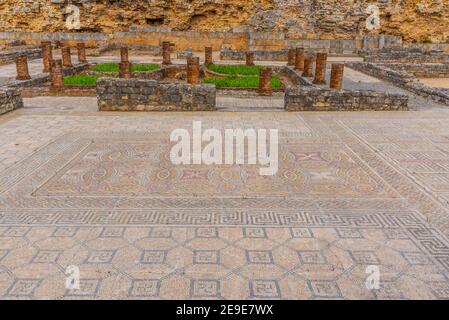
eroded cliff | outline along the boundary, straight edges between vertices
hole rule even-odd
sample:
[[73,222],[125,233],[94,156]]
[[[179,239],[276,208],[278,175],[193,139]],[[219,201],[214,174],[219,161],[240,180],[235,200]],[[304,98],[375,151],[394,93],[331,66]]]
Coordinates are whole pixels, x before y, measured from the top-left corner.
[[67,8],[72,5],[79,9],[80,29],[70,31],[99,32],[126,31],[132,26],[165,26],[177,30],[220,31],[229,31],[238,26],[247,26],[256,31],[284,31],[291,37],[322,38],[351,38],[355,35],[367,33],[366,22],[368,17],[373,17],[373,12],[367,12],[368,5],[375,4],[380,10],[380,28],[368,32],[375,33],[385,33],[402,36],[405,41],[434,42],[447,42],[449,37],[449,0],[329,0],[325,1],[311,0],[160,0],[0,0],[0,31],[68,31],[66,21],[74,13]]

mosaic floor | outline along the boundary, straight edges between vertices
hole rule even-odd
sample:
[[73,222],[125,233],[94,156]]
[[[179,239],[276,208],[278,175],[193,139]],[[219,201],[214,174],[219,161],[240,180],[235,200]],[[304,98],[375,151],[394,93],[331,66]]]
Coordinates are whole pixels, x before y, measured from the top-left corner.
[[[96,113],[90,98],[26,99],[26,108],[0,117],[0,299],[107,299],[397,299],[449,299],[449,110],[439,109],[406,112],[314,113],[263,112],[259,113],[154,113],[138,114]],[[168,159],[170,132],[176,128],[190,129],[194,120],[202,120],[204,128],[280,128],[279,170],[276,176],[260,176],[255,166],[173,166]],[[80,271],[80,290],[65,289],[67,266],[77,266]],[[380,289],[368,289],[365,283],[369,265],[380,266]]]

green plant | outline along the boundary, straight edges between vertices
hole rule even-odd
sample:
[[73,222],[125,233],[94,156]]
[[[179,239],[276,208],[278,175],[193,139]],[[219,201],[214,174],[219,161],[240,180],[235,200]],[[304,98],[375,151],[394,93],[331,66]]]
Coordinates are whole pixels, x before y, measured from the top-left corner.
[[84,74],[75,74],[77,75],[68,76],[64,78],[64,84],[66,85],[89,86],[95,86],[98,78],[101,78],[101,76],[88,75]]
[[[205,78],[202,83],[215,84],[219,88],[258,88],[259,84],[259,77],[254,76],[236,77],[229,76],[229,77],[220,78],[216,77]],[[277,76],[273,76],[271,81],[271,85],[273,89],[279,89],[282,85],[280,80]]]
[[216,72],[221,74],[234,75],[259,75],[260,70],[262,66],[256,66],[236,65],[209,65],[208,67],[210,71]]
[[[119,72],[119,67],[118,63],[110,62],[112,63],[101,63],[93,66],[91,70],[98,72]],[[140,71],[152,71],[160,69],[160,66],[157,64],[132,64],[131,70],[139,72]]]

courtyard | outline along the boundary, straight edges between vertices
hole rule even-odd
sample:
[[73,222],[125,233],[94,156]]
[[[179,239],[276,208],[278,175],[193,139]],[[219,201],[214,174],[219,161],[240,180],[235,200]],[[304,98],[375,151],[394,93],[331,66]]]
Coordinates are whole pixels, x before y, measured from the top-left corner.
[[[37,97],[24,99],[24,107],[0,117],[0,295],[2,299],[129,299],[449,299],[449,293],[449,108],[409,93],[411,112],[284,112],[280,97],[246,99],[217,96],[218,112],[150,112],[144,113],[98,112],[96,97]],[[170,132],[177,128],[190,128],[193,121],[202,121],[204,128],[279,128],[279,171],[275,176],[262,177],[252,165],[213,166],[199,165],[174,166],[167,157],[170,149]],[[350,69],[344,79],[359,86],[370,85],[398,91],[403,90]],[[78,266],[81,279],[81,290],[65,289],[67,266]],[[365,286],[368,265],[380,266],[380,289],[370,290]]]
[[[179,33],[152,31],[152,45],[143,48],[131,44],[129,37],[141,38],[141,33],[116,34],[116,42],[93,44],[89,34],[85,42],[39,41],[25,47],[0,53],[0,299],[92,299],[217,300],[402,299],[449,300],[449,54],[445,51],[403,45],[398,37],[380,35],[351,40],[296,40],[281,50],[271,50],[272,40],[250,33]],[[221,134],[229,129],[256,130],[278,130],[276,171],[271,175],[260,175],[260,165],[247,162],[232,164],[174,164],[171,156],[173,132],[180,129],[191,131],[194,123],[201,123],[202,130],[213,129]],[[236,50],[216,41],[228,41],[238,48],[246,36],[255,50]],[[243,159],[250,158],[249,146],[243,149]],[[192,158],[199,156],[193,146]],[[185,43],[188,34],[193,43]]]

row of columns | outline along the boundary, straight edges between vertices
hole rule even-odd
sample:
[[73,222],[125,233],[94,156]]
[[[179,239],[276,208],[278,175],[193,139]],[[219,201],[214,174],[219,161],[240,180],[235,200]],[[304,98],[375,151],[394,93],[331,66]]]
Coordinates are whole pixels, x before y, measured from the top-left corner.
[[[306,55],[304,48],[288,49],[288,60],[287,65],[294,67],[295,70],[302,71],[302,76],[307,77],[314,77],[313,84],[325,85],[326,81],[327,53],[317,53],[316,56],[312,55]],[[330,86],[331,89],[341,90],[343,81],[344,67],[344,63],[332,63]],[[246,52],[246,66],[254,66],[254,52]],[[260,76],[262,82],[262,73]],[[315,65],[315,74],[314,71],[314,63]],[[264,87],[263,83],[260,87]]]
[[[162,41],[162,49],[163,65],[169,65],[172,63],[171,60],[171,53],[172,49],[174,46],[174,44],[168,41],[164,41],[163,43]],[[208,65],[213,64],[213,48],[211,47],[205,47],[205,65]]]
[[[326,84],[326,81],[327,53],[318,53],[315,55],[306,55],[304,48],[298,48],[294,49],[289,49],[288,54],[288,65],[294,66],[295,70],[302,71],[302,77],[314,77],[313,83],[316,84],[322,85]],[[341,90],[343,81],[344,67],[344,63],[333,63],[332,66],[331,71],[330,88],[337,90]],[[315,73],[312,71],[315,63]],[[294,61],[292,60],[294,55]]]
[[[41,45],[43,61],[43,73],[51,73],[52,87],[59,88],[64,85],[63,76],[63,68],[72,68],[73,66],[71,59],[71,49],[69,45],[65,44],[61,45],[62,60],[54,60],[53,55],[52,43],[49,41],[42,41]],[[15,59],[17,74],[16,80],[29,80],[31,79],[28,66],[28,59],[26,55],[22,55]],[[79,63],[87,63],[86,54],[86,48],[84,43],[77,43],[78,59]]]

